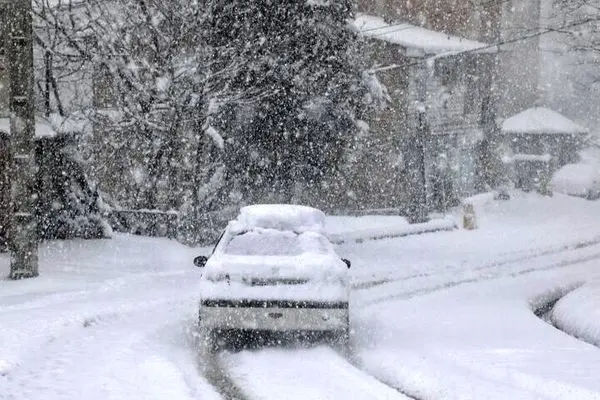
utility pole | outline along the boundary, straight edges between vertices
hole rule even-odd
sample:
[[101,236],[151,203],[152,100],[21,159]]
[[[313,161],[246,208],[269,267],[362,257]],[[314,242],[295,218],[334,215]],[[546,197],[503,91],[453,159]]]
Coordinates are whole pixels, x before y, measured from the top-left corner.
[[19,279],[38,276],[38,243],[35,211],[37,196],[35,192],[36,169],[34,135],[35,135],[33,57],[32,22],[32,0],[8,0],[8,34],[7,49],[10,83],[10,152],[11,224],[9,232],[9,244],[11,252],[10,279]]
[[428,204],[427,155],[427,145],[429,129],[427,124],[426,105],[428,72],[426,66],[422,64],[414,65],[417,82],[417,95],[419,103],[419,108],[415,116],[417,120],[415,132],[411,135],[408,155],[410,168],[409,176],[410,182],[410,197],[407,215],[409,223],[423,223],[428,221]]

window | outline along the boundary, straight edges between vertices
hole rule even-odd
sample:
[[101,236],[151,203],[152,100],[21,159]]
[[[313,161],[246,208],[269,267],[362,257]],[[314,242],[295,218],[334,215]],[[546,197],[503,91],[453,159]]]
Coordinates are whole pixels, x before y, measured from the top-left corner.
[[232,237],[225,247],[224,253],[232,255],[257,256],[296,256],[307,252],[323,254],[327,252],[328,248],[326,240],[323,236],[313,232],[299,234],[289,231],[282,231],[270,229],[257,229],[238,234]]
[[233,237],[226,246],[225,253],[233,255],[260,256],[284,256],[297,255],[301,253],[297,234],[290,232],[267,230],[254,230],[239,234]]

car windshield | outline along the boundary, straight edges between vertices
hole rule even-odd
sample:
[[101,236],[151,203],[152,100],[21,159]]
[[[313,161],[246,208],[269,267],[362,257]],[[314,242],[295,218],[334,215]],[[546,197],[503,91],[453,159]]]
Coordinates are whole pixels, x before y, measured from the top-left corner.
[[326,252],[326,245],[325,240],[322,236],[314,234],[299,234],[289,231],[283,231],[268,229],[262,229],[248,231],[234,236],[225,247],[224,253],[232,255],[263,256],[295,256],[306,252],[321,253]]

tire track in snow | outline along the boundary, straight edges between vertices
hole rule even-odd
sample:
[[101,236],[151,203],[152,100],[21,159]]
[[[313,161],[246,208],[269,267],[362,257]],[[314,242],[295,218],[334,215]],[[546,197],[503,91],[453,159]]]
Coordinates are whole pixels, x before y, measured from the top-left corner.
[[[555,255],[592,247],[600,244],[600,236],[588,240],[580,241],[562,246],[554,247],[539,251],[531,250],[528,254],[505,258],[499,261],[495,261],[470,268],[469,271],[482,271],[526,261],[533,260],[544,256]],[[374,287],[390,283],[428,277],[438,275],[438,273],[432,272],[425,272],[396,278],[384,278],[359,282],[352,285],[352,289],[357,290],[364,290],[374,288]],[[452,270],[460,272],[465,269],[455,268]],[[451,273],[452,271],[445,270],[444,273]]]
[[166,300],[161,307],[153,307],[112,315],[108,318],[100,318],[87,325],[82,325],[56,336],[39,351],[31,352],[17,365],[0,379],[0,385],[3,389],[0,398],[18,400],[50,398],[54,399],[141,398],[150,400],[170,398],[187,399],[220,399],[206,380],[197,374],[193,357],[189,353],[185,332],[185,325],[179,318],[182,309],[188,305]]
[[278,347],[266,348],[236,352],[223,352],[218,355],[219,363],[226,366],[229,379],[251,397],[269,400],[290,399],[312,399],[333,400],[346,398],[375,399],[412,399],[396,389],[385,384],[358,368],[334,350],[326,346],[284,348]]
[[204,350],[200,342],[200,337],[196,332],[195,339],[195,346],[197,350],[196,359],[199,372],[219,393],[225,400],[251,400],[237,385],[231,378],[226,366],[220,361],[218,353],[210,353]]
[[[568,267],[582,263],[600,259],[600,253],[596,247],[600,245],[600,241],[592,244],[582,245],[576,248],[570,248],[559,251],[551,251],[531,257],[525,258],[530,263],[520,264],[521,260],[495,263],[490,266],[454,271],[444,271],[437,274],[431,273],[418,277],[411,277],[395,280],[372,287],[381,290],[387,288],[388,294],[356,301],[360,307],[366,307],[383,302],[410,298],[461,285],[507,277],[514,277],[531,273]],[[506,271],[502,270],[498,271],[497,268],[516,264],[516,268]],[[475,276],[460,278],[455,277],[464,272],[470,274],[475,272]],[[409,281],[415,281],[414,289],[405,290]],[[564,259],[556,261],[557,255],[561,255]],[[369,289],[364,289],[362,292],[370,293]],[[431,282],[432,278],[441,282]],[[424,282],[418,282],[419,277]],[[400,285],[399,290],[395,288]]]

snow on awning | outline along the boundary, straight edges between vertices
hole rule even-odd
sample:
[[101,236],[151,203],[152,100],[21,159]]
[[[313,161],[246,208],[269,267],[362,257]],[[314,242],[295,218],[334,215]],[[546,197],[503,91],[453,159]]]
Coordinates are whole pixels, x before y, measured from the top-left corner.
[[393,43],[408,48],[422,50],[427,54],[440,55],[447,53],[452,54],[480,49],[480,52],[487,52],[492,53],[496,51],[495,47],[491,47],[487,44],[431,30],[406,23],[392,24],[386,23],[382,18],[359,13],[351,23],[353,27],[361,36]]
[[[35,129],[35,138],[55,137],[57,133],[52,127],[49,122],[38,118],[36,118]],[[0,118],[0,131],[10,133],[10,118]]]
[[506,134],[584,134],[589,132],[588,129],[581,126],[560,114],[547,108],[541,107],[535,107],[524,111],[504,121],[502,128],[502,132]]

